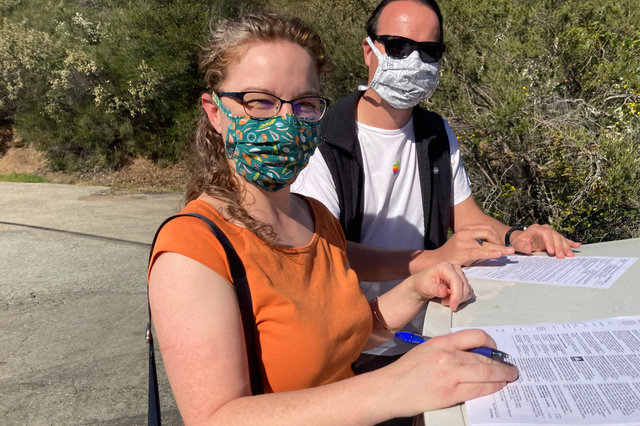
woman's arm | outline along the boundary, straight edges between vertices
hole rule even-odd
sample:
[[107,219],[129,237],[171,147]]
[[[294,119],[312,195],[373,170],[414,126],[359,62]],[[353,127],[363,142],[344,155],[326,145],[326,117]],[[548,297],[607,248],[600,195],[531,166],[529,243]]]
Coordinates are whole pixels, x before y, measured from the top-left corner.
[[206,266],[186,256],[171,252],[161,254],[154,263],[149,279],[149,296],[155,330],[164,363],[176,401],[185,422],[199,424],[212,415],[223,405],[233,399],[250,394],[250,388],[247,359],[240,313],[235,293],[228,281]]
[[454,334],[437,337],[415,347],[397,361],[381,369],[330,384],[303,390],[235,399],[220,409],[215,420],[221,424],[237,424],[285,425],[292,424],[363,425],[376,424],[392,418],[413,416],[428,411],[448,407],[460,402],[495,392],[517,378],[517,368],[465,350],[481,346],[495,347],[495,342],[482,330],[466,330]]
[[515,368],[493,362],[481,356],[464,352],[468,348],[490,344],[490,338],[480,331],[470,332],[436,338],[415,348],[397,362],[380,370],[327,385],[303,390],[254,396],[250,395],[249,377],[240,316],[234,291],[226,280],[206,266],[179,254],[165,253],[157,258],[150,275],[150,300],[156,333],[171,386],[182,416],[186,424],[365,424],[374,424],[393,417],[414,415],[427,410],[440,408],[494,391],[516,377]]
[[412,275],[382,295],[377,300],[377,314],[374,310],[374,324],[371,338],[367,343],[367,348],[376,347],[393,336],[389,329],[401,329],[416,315],[428,300],[438,298],[443,305],[448,305],[455,312],[462,303],[473,297],[473,291],[459,265],[444,262]]

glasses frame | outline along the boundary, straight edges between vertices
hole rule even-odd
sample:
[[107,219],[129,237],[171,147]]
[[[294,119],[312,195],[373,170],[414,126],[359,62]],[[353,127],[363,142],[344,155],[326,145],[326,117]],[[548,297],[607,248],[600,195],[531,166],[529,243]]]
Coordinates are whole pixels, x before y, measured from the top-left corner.
[[[221,92],[217,93],[218,97],[230,97],[239,100],[243,107],[245,113],[253,119],[264,120],[270,119],[277,116],[283,105],[284,104],[291,104],[295,116],[302,121],[315,123],[320,121],[329,107],[330,103],[330,99],[321,96],[313,95],[302,96],[291,100],[285,100],[270,93],[259,91],[245,91],[243,92]],[[276,99],[279,101],[279,105],[275,108],[272,116],[268,117],[256,117],[252,115],[247,111],[247,107],[244,101],[245,95],[252,93],[267,95]],[[324,109],[320,115],[316,120],[311,120],[300,117],[295,113],[294,103],[304,98],[313,98],[322,100],[325,106]]]
[[[403,59],[410,55],[413,51],[418,50],[421,60],[426,63],[434,63],[440,61],[446,49],[445,44],[440,42],[419,42],[405,37],[392,35],[374,35],[369,37],[374,41],[379,41],[385,46],[385,50],[388,55],[396,59]],[[392,40],[399,40],[404,42],[405,46],[410,46],[411,50],[402,49],[406,53],[404,56],[400,55],[394,55],[390,53],[387,43]]]

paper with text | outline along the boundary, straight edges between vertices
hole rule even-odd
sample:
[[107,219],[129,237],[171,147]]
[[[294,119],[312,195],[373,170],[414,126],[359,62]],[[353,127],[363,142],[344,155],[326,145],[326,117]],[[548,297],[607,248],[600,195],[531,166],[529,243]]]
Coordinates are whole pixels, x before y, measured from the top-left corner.
[[638,259],[634,257],[577,257],[561,259],[547,256],[531,256],[515,255],[480,261],[464,269],[465,275],[469,278],[481,278],[502,281],[519,282],[584,287],[608,288]]
[[[469,424],[474,426],[497,425],[640,425],[640,316],[633,316],[580,322],[482,327],[496,342],[498,349],[510,355],[509,361],[519,368],[519,378],[496,393],[465,402]],[[464,329],[456,328],[451,331]]]

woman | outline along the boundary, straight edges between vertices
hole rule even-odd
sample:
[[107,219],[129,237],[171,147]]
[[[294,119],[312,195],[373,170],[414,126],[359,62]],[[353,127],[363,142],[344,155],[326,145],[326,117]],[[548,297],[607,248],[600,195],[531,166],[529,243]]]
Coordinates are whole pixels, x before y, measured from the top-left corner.
[[198,127],[196,144],[203,166],[186,193],[190,202],[183,211],[206,215],[224,231],[245,265],[252,297],[265,395],[251,395],[241,319],[225,254],[205,223],[189,216],[170,221],[159,234],[149,272],[150,303],[165,367],[184,423],[257,424],[373,424],[393,417],[414,415],[496,391],[517,376],[516,369],[464,351],[469,348],[495,344],[485,333],[475,330],[439,337],[420,345],[388,367],[355,377],[350,366],[364,347],[373,347],[392,337],[390,330],[403,327],[428,299],[439,298],[454,309],[471,296],[471,290],[460,269],[445,263],[410,277],[370,305],[359,289],[355,273],[347,266],[344,237],[337,221],[319,202],[289,193],[289,187],[319,142],[318,123],[328,104],[319,94],[319,76],[327,67],[326,54],[318,36],[300,21],[265,12],[251,14],[218,25],[202,54],[201,67],[212,92],[202,95],[203,114]]

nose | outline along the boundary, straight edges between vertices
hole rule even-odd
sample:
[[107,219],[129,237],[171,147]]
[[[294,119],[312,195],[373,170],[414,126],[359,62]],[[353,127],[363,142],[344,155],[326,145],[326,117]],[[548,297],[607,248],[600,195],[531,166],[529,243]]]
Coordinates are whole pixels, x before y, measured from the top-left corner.
[[294,114],[292,101],[282,101],[279,113],[283,118],[288,114]]

